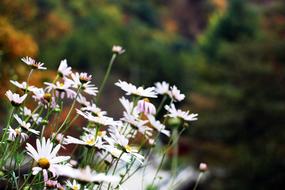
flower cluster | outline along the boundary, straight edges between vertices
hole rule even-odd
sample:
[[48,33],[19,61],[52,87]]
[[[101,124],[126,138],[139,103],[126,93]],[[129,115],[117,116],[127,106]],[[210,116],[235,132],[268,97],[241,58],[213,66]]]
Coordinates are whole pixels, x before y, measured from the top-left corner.
[[[121,188],[123,183],[127,180],[130,172],[133,168],[139,168],[147,164],[149,160],[148,152],[160,142],[160,135],[165,135],[171,143],[173,141],[172,132],[173,128],[168,121],[174,118],[182,121],[180,128],[184,127],[183,123],[188,123],[197,120],[197,114],[190,113],[176,108],[175,102],[181,102],[185,97],[175,85],[171,86],[164,81],[156,83],[150,87],[136,86],[130,83],[119,80],[114,84],[123,90],[126,96],[122,96],[118,101],[121,103],[123,111],[120,119],[115,119],[99,107],[97,99],[98,89],[93,83],[92,75],[85,73],[73,72],[66,60],[62,60],[59,65],[56,78],[52,81],[44,82],[44,87],[39,88],[29,84],[29,78],[34,69],[45,70],[44,64],[28,57],[21,60],[32,68],[27,80],[23,82],[11,81],[20,91],[21,95],[8,90],[6,95],[12,106],[11,114],[1,139],[3,146],[0,150],[4,156],[1,158],[0,167],[5,173],[16,170],[25,172],[25,163],[29,158],[32,165],[31,171],[24,174],[29,176],[22,180],[15,181],[13,185],[42,189],[71,189],[75,190],[84,189],[110,189]],[[112,50],[115,55],[123,54],[125,50],[119,46],[114,46]],[[74,121],[82,119],[86,123],[82,126],[74,126]],[[28,108],[33,100],[37,104],[33,109]],[[60,156],[61,148],[65,150],[65,155]],[[79,133],[68,133],[75,130]]]

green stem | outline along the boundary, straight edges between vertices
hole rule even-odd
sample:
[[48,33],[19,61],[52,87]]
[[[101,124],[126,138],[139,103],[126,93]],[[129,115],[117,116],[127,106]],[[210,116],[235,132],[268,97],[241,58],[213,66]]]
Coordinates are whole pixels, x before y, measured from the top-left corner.
[[110,61],[106,72],[103,80],[99,89],[98,95],[97,96],[96,103],[100,102],[99,101],[100,95],[101,95],[104,88],[106,82],[110,74],[111,69],[114,62],[116,58],[117,54],[115,52],[112,56],[111,60]]
[[162,108],[165,103],[165,102],[167,99],[167,95],[164,95],[160,103],[158,108],[157,109],[156,115],[158,115]]
[[6,126],[5,129],[4,128],[2,132],[3,134],[1,141],[1,145],[3,141],[6,140],[7,131],[10,124],[13,113],[15,108],[13,106],[10,112],[9,118]]
[[203,172],[200,172],[200,173],[194,186],[193,190],[196,190],[200,181],[202,176],[203,176]]
[[29,179],[32,175],[32,172],[30,172],[28,176],[19,189],[20,190],[25,187],[25,186]]
[[172,181],[170,186],[171,188],[175,180],[177,174],[176,171],[177,173],[178,157],[178,132],[176,127],[173,131],[174,145],[174,153],[172,161],[172,169],[171,167],[172,173]]
[[127,175],[134,163],[135,163],[135,159],[134,159],[127,169],[126,171],[119,182],[119,184],[122,184],[126,175]]
[[[28,76],[27,81],[27,88],[29,84],[29,80],[32,74],[33,70],[34,69],[31,69]],[[27,89],[26,90],[27,92]]]
[[166,151],[163,155],[158,168],[156,171],[155,175],[152,182],[151,187],[153,187],[155,181],[159,172],[162,167],[166,154]]
[[76,101],[77,98],[80,90],[81,88],[80,86],[77,91],[76,96],[73,101],[70,109],[64,121],[56,132],[54,137],[53,137],[52,141],[56,138],[57,134],[62,130],[70,116],[72,111],[74,108]]
[[[121,157],[124,153],[123,150],[119,157],[117,161],[113,170],[112,175],[114,175],[116,170]],[[111,183],[109,183],[108,188],[108,190],[110,189]]]
[[[176,142],[175,142],[173,138],[171,138],[168,143],[166,147],[167,147],[163,154],[161,161],[157,170],[154,177],[152,182],[151,186],[152,188],[157,177],[158,173],[161,168],[167,152],[175,143],[178,143]],[[185,129],[184,127],[177,136],[176,140],[177,142],[179,138],[184,131]]]

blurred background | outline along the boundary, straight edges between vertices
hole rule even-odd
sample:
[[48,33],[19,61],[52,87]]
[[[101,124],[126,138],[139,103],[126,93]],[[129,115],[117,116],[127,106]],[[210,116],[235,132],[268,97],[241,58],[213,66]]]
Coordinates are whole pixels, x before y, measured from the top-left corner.
[[[24,81],[28,73],[28,69],[19,59],[24,56],[31,56],[44,63],[50,69],[56,70],[61,59],[67,58],[69,65],[76,69],[93,74],[95,84],[99,86],[112,54],[111,49],[113,44],[122,45],[127,52],[119,57],[113,67],[112,74],[104,93],[109,97],[102,97],[103,102],[101,106],[111,115],[118,116],[117,106],[107,101],[110,97],[119,93],[113,84],[119,79],[126,80],[138,85],[151,85],[155,82],[165,80],[171,84],[175,84],[188,96],[181,106],[199,114],[199,120],[193,123],[179,142],[179,151],[180,167],[191,165],[197,167],[200,162],[207,162],[210,170],[207,180],[201,184],[200,189],[226,190],[237,189],[284,189],[283,184],[285,177],[285,62],[285,0],[104,0],[0,0],[0,88],[1,126],[6,123],[5,119],[9,106],[4,94],[10,88],[9,79]],[[55,73],[48,71],[33,75],[33,84],[40,84]]]

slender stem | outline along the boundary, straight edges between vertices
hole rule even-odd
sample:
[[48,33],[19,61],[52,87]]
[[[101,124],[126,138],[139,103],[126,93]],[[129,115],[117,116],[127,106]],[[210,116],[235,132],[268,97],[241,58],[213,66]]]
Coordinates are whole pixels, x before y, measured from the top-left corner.
[[8,128],[10,124],[13,113],[15,108],[13,106],[10,112],[9,118],[6,126],[4,130],[3,128],[3,132],[2,130],[3,134],[1,141],[1,145],[3,141],[7,139],[5,139],[6,137]]
[[200,181],[202,176],[203,176],[203,172],[200,172],[196,182],[194,186],[193,190],[196,190]]
[[32,175],[32,172],[30,172],[28,176],[23,183],[19,189],[22,190],[20,189],[24,188],[29,179]]
[[146,166],[138,166],[132,173],[128,175],[128,177],[123,180],[122,181],[121,183],[123,184],[124,183],[130,178],[140,169]]
[[[33,111],[31,114],[31,115],[28,116],[25,120],[26,123],[32,116],[32,114],[33,116],[40,107],[40,105],[38,105]],[[39,117],[37,117],[37,120],[35,122],[37,121]],[[40,114],[39,115],[40,117]]]
[[[112,175],[114,175],[116,170],[121,157],[124,153],[123,150],[119,157],[117,161],[113,170]],[[110,189],[111,183],[109,183],[108,188],[108,190]]]
[[135,162],[135,158],[130,165],[129,164],[129,168],[128,166],[126,171],[119,182],[119,184],[122,184],[126,175],[127,175],[130,170]]
[[158,169],[157,169],[154,177],[152,182],[151,187],[153,187],[155,181],[159,172],[162,167],[166,154],[167,153],[164,153],[160,162]]
[[155,181],[157,177],[158,173],[161,168],[167,152],[175,143],[177,143],[179,138],[183,132],[184,132],[185,128],[183,128],[178,135],[176,139],[177,142],[175,142],[173,138],[170,139],[166,147],[167,147],[163,154],[161,161],[157,170],[153,179],[151,187],[153,187]]
[[27,81],[27,85],[28,87],[30,77],[31,77],[33,70],[34,69],[31,69],[28,76]]
[[110,61],[106,72],[103,80],[99,89],[99,91],[97,96],[96,103],[100,102],[99,101],[100,95],[101,95],[104,88],[106,82],[108,78],[113,64],[116,58],[117,54],[115,52],[112,56],[112,57]]
[[58,79],[59,78],[59,74],[57,74],[57,75],[53,81],[52,83],[55,84],[55,83]]
[[158,108],[157,109],[156,115],[158,115],[162,108],[165,103],[165,102],[167,99],[167,95],[164,95],[160,103]]
[[179,139],[178,134],[177,128],[174,128],[173,133],[174,143],[173,141],[174,145],[174,150],[172,162],[172,169],[171,167],[172,173],[172,181],[170,186],[171,188],[175,180],[176,176],[177,172],[176,174],[178,162],[178,137]]
[[59,132],[60,132],[65,125],[70,116],[73,109],[75,105],[77,97],[81,88],[80,86],[77,91],[76,96],[73,101],[70,109],[64,121],[56,132],[54,138],[51,140],[54,140]]

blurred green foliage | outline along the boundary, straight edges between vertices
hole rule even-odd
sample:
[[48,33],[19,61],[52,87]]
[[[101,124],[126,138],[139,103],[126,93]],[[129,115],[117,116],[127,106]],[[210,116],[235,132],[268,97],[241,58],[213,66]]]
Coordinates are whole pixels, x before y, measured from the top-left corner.
[[[284,2],[262,7],[252,6],[245,1],[232,0],[225,14],[215,15],[207,30],[200,38],[194,58],[196,62],[192,64],[193,72],[198,75],[193,85],[194,91],[198,91],[215,102],[216,106],[206,111],[202,111],[193,136],[200,143],[205,145],[201,150],[210,156],[203,159],[207,160],[211,156],[213,161],[225,169],[223,179],[218,186],[224,189],[283,189],[283,171],[285,167],[283,145],[285,141],[284,118],[285,113],[284,88],[284,61],[285,55],[278,52],[283,51],[285,42],[284,36],[285,26],[284,18],[285,14],[277,11],[282,5],[284,11]],[[278,29],[271,26],[266,28],[266,24],[271,24],[273,18],[283,18],[283,25]],[[206,146],[210,142],[216,142],[217,146]],[[269,10],[275,12],[268,15]],[[214,190],[217,184],[213,183]]]

